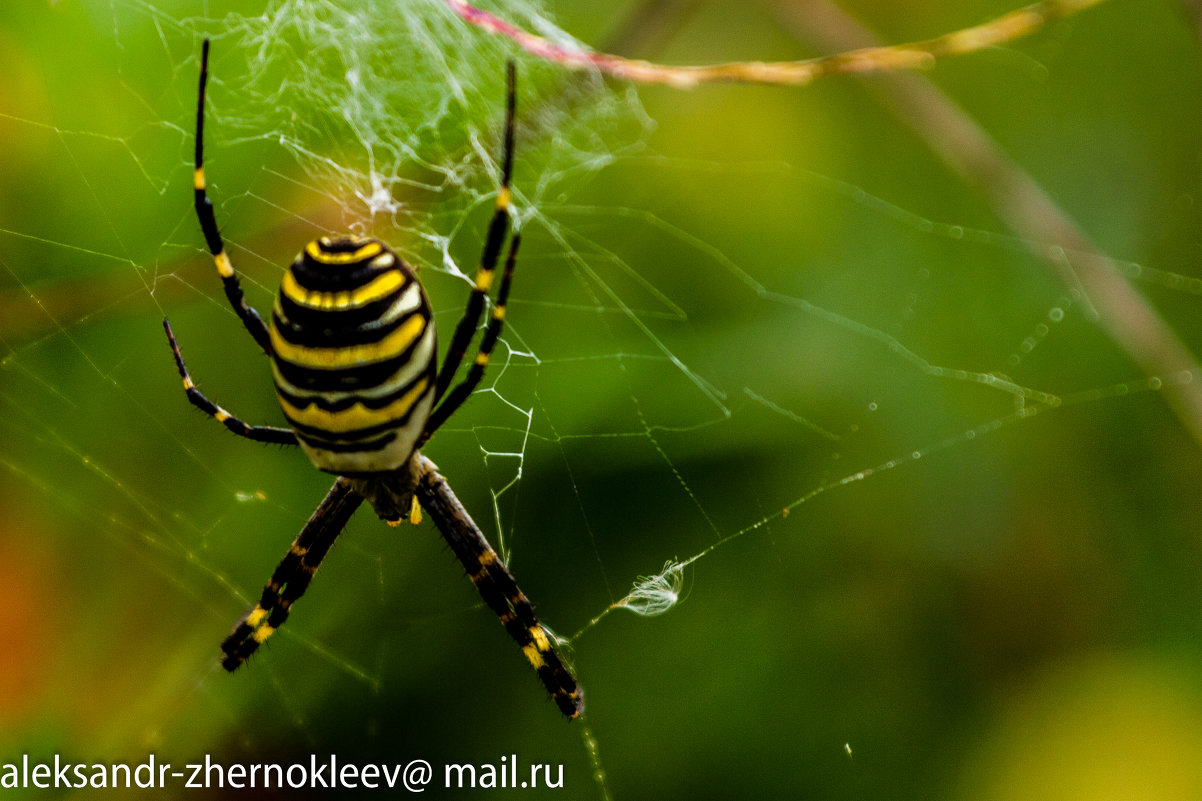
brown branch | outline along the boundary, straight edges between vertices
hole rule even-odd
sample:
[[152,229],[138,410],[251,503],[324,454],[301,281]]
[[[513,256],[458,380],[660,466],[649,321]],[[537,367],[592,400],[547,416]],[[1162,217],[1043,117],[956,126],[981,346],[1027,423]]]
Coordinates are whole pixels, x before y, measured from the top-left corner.
[[524,30],[510,22],[461,0],[446,0],[448,6],[466,21],[492,33],[507,37],[531,54],[571,69],[595,69],[615,77],[642,83],[664,84],[678,88],[691,88],[704,82],[737,82],[788,85],[804,85],[830,75],[930,68],[937,58],[974,52],[1027,35],[1050,22],[1078,12],[1104,0],[1047,0],[1010,12],[983,24],[959,30],[931,39],[893,46],[874,46],[848,50],[819,58],[781,62],[742,61],[711,65],[671,66],[558,44]]

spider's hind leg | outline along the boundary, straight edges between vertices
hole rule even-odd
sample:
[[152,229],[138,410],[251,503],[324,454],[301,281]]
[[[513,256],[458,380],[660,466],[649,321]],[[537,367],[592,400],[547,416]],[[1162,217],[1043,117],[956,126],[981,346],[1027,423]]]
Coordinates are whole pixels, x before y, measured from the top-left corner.
[[292,605],[305,591],[324,558],[364,498],[352,489],[350,480],[340,477],[297,537],[263,589],[259,602],[241,618],[220,647],[223,653],[222,666],[232,673],[255,652],[287,619]]
[[583,713],[583,693],[572,673],[562,661],[556,649],[557,640],[538,620],[530,603],[502,561],[451,490],[445,479],[427,459],[421,458],[417,467],[418,497],[475,586],[485,604],[495,613],[506,631],[517,644],[562,713],[571,720]]

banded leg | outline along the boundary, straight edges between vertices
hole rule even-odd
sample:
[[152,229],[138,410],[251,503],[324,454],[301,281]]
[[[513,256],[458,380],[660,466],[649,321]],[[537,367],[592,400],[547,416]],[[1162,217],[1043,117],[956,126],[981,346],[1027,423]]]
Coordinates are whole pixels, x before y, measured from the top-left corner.
[[264,588],[256,606],[242,617],[221,645],[223,655],[222,666],[232,673],[244,662],[286,621],[293,603],[302,596],[325,556],[362,501],[362,496],[352,490],[349,479],[340,477],[300,533]]
[[218,405],[206,398],[195,385],[186,366],[181,352],[167,318],[163,318],[163,324],[188,400],[196,407],[222,424],[234,434],[254,441],[287,445],[298,445],[295,433],[291,429],[268,426],[252,426],[235,417]]
[[419,455],[420,468],[417,496],[472,580],[485,603],[496,614],[510,636],[519,646],[562,713],[569,718],[577,718],[583,712],[583,694],[575,679],[561,661],[547,632],[539,622],[529,601],[518,587],[512,576],[432,463]]
[[195,144],[194,197],[195,210],[208,248],[213,257],[227,297],[233,309],[262,350],[269,356],[272,352],[267,327],[257,312],[246,303],[240,283],[229,259],[215,219],[213,206],[207,195],[203,159],[203,136],[205,101],[210,43],[207,38],[203,41],[196,121]]
[[497,300],[487,327],[482,337],[478,352],[469,371],[464,380],[453,389],[433,412],[428,420],[424,431],[418,443],[418,448],[462,405],[480,383],[504,324],[507,303],[518,250],[520,243],[520,235],[515,234],[511,241]]
[[438,402],[448,388],[463,360],[480,320],[510,221],[509,207],[511,199],[510,182],[512,172],[516,97],[516,69],[512,60],[507,67],[506,115],[501,183],[497,196],[496,209],[490,223],[481,259],[464,315],[457,325],[438,373],[434,403]]

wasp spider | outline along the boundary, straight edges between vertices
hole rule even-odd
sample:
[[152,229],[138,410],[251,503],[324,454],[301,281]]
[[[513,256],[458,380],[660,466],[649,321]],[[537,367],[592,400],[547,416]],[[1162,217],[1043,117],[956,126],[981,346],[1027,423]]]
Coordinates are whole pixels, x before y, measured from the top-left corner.
[[509,64],[501,182],[473,289],[439,368],[436,363],[436,337],[429,302],[414,272],[384,241],[360,236],[321,237],[307,244],[285,273],[268,324],[248,305],[220,235],[206,187],[203,160],[203,134],[209,41],[202,48],[195,137],[194,202],[200,226],[234,311],[271,362],[275,386],[289,428],[248,425],[208,399],[195,387],[167,319],[163,324],[189,401],[239,436],[261,442],[301,446],[317,468],[339,476],[264,587],[258,603],[242,617],[221,646],[223,668],[234,672],[283,624],[347,522],[364,499],[392,526],[407,517],[417,523],[424,507],[484,599],[520,647],[561,711],[571,719],[582,713],[582,693],[511,574],[420,448],[477,387],[500,333],[519,244],[518,234],[512,235],[496,300],[475,357],[460,384],[450,387],[479,325],[510,223],[509,205],[514,133],[515,71]]

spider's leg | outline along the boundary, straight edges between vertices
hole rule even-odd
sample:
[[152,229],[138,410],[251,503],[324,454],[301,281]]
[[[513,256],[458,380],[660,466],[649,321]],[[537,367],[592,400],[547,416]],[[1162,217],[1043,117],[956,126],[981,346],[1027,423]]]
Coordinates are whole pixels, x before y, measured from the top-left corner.
[[419,447],[461,406],[480,383],[504,324],[506,309],[518,248],[520,244],[520,235],[515,234],[511,241],[498,295],[491,317],[482,337],[478,352],[464,380],[453,389],[433,412],[428,420],[423,434],[418,443]]
[[163,324],[188,400],[196,407],[222,424],[234,434],[254,441],[287,445],[298,445],[295,433],[289,428],[250,425],[235,417],[227,411],[204,396],[195,385],[188,370],[167,318],[163,318]]
[[497,196],[496,209],[490,223],[481,259],[464,315],[457,325],[438,373],[434,403],[438,402],[448,388],[463,360],[480,320],[510,221],[509,205],[511,200],[510,183],[513,159],[516,86],[516,69],[512,60],[507,66],[507,86],[506,115],[501,183]]
[[421,463],[416,495],[465,569],[486,604],[497,616],[510,636],[519,646],[562,713],[569,718],[577,718],[583,712],[583,694],[575,679],[557,654],[552,637],[537,619],[529,602],[505,566],[451,490],[445,479],[425,457],[419,457]]
[[207,195],[203,159],[203,137],[205,98],[208,70],[209,41],[206,37],[203,43],[199,83],[195,138],[194,201],[197,216],[209,250],[213,257],[228,300],[248,331],[263,351],[269,355],[272,351],[267,328],[259,314],[246,303],[240,283],[229,259],[215,219],[213,206]]
[[302,596],[325,556],[362,501],[362,496],[352,490],[349,479],[339,477],[274,571],[256,606],[243,616],[220,646],[223,653],[222,666],[232,673],[286,621],[293,603]]

